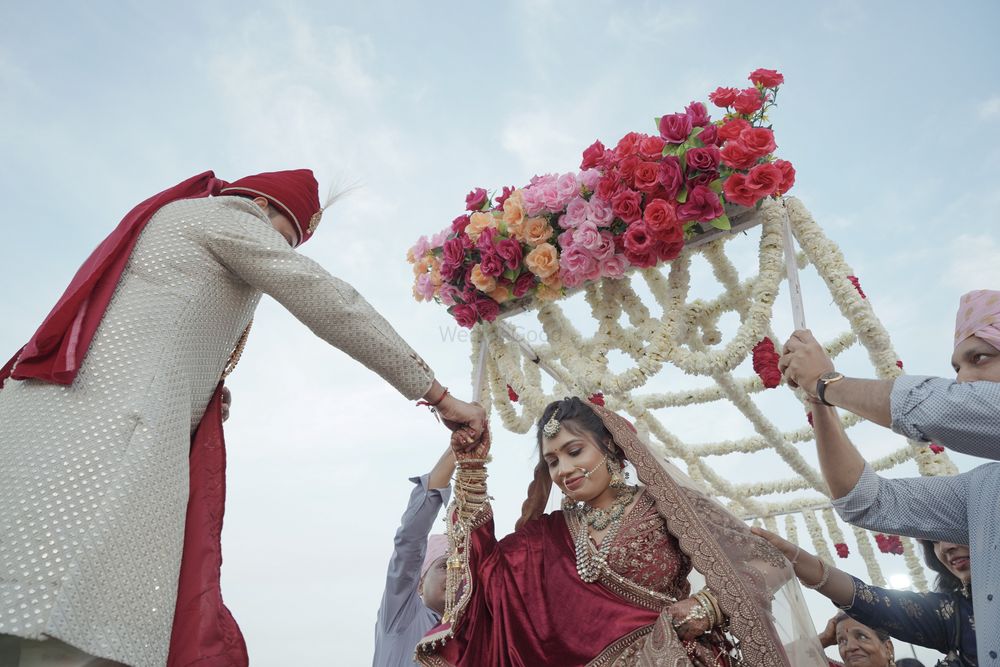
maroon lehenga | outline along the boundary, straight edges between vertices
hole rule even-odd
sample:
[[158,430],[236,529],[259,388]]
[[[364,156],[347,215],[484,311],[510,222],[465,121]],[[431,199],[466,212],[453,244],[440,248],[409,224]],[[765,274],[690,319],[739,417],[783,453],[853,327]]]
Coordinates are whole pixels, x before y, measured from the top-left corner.
[[[443,623],[429,632],[417,647],[417,661],[425,666],[494,667],[590,666],[802,667],[826,664],[810,623],[804,630],[774,605],[799,590],[786,560],[771,545],[751,534],[746,525],[708,497],[684,484],[637,438],[629,422],[602,408],[592,405],[646,486],[624,518],[595,581],[588,583],[578,574],[573,531],[583,530],[575,511],[542,513],[551,483],[545,465],[538,466],[519,528],[499,541],[495,538],[492,511],[486,495],[484,470],[474,468],[464,480],[461,461],[449,517],[448,595]],[[696,640],[681,642],[674,629],[668,606],[691,595],[688,576],[694,568],[703,575],[725,619],[721,625]],[[798,599],[791,618],[810,621]]]

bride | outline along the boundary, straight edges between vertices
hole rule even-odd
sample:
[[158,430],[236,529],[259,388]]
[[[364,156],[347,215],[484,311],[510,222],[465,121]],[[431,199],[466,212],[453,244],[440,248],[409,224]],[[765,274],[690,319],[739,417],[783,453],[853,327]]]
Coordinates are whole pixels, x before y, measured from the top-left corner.
[[[574,397],[550,403],[538,422],[539,462],[514,533],[496,540],[486,486],[489,433],[469,452],[461,430],[451,439],[458,460],[453,502],[448,513],[450,544],[446,607],[442,624],[430,631],[416,648],[419,664],[464,666],[689,665],[699,667],[817,667],[826,665],[792,570],[780,552],[748,530],[740,520],[695,488],[693,482],[650,450],[627,420],[603,408]],[[561,511],[543,514],[553,481],[565,495]],[[629,485],[622,472],[626,461],[633,465],[643,486]],[[695,569],[708,585],[693,593],[689,577]]]

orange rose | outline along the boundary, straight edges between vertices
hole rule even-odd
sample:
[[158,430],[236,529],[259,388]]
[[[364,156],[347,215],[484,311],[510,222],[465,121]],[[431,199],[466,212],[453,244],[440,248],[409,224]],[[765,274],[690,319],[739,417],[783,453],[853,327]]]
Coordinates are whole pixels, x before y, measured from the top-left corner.
[[496,288],[488,293],[489,297],[498,303],[503,303],[511,298],[510,292],[505,286],[497,286]]
[[522,226],[523,232],[523,238],[518,239],[528,244],[534,246],[538,246],[548,241],[553,236],[553,230],[547,219],[540,217],[534,217],[525,220]]
[[562,285],[560,276],[558,272],[557,272],[545,278],[541,279],[541,283],[553,289],[561,289]]
[[496,280],[492,277],[484,275],[481,271],[481,264],[478,263],[473,266],[470,276],[470,280],[477,289],[485,293],[489,294],[497,288]]
[[496,226],[496,220],[492,214],[485,212],[476,212],[471,215],[469,224],[466,228],[466,232],[473,241],[477,241],[481,233],[484,229]]
[[504,203],[503,208],[503,219],[509,229],[514,229],[519,227],[524,219],[523,198],[520,190],[516,190]]
[[431,267],[431,262],[433,258],[429,256],[425,256],[416,262],[413,267],[413,271],[416,276],[422,275],[428,272]]
[[558,272],[559,268],[558,255],[556,248],[552,245],[548,243],[543,243],[532,250],[525,258],[525,264],[531,272],[543,279],[544,279]]
[[431,282],[436,288],[441,286],[443,283],[443,279],[441,275],[440,268],[440,262],[432,258],[433,262],[430,269],[430,276]]

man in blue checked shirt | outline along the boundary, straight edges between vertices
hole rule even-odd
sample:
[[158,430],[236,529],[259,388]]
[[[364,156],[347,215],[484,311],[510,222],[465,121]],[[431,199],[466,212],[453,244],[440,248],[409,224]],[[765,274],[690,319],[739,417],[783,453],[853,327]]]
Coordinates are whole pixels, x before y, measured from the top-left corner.
[[416,644],[426,632],[439,623],[444,609],[447,553],[448,549],[447,538],[443,535],[428,536],[442,506],[446,506],[451,493],[450,480],[455,468],[455,459],[450,447],[441,457],[429,474],[409,479],[415,485],[395,536],[393,553],[389,563],[384,593],[377,617],[373,667],[398,667],[413,665]]
[[832,361],[808,330],[796,331],[785,345],[779,366],[791,386],[804,388],[816,405],[813,412],[820,466],[834,499],[833,505],[844,520],[870,530],[959,544],[969,544],[972,567],[972,595],[977,633],[978,665],[1000,667],[1000,463],[989,463],[955,476],[887,479],[876,474],[845,435],[833,406],[841,407],[917,441],[931,441],[960,452],[1000,461],[1000,291],[979,290],[961,297],[952,360],[957,380],[903,375],[893,380],[868,380],[847,378],[835,371]]

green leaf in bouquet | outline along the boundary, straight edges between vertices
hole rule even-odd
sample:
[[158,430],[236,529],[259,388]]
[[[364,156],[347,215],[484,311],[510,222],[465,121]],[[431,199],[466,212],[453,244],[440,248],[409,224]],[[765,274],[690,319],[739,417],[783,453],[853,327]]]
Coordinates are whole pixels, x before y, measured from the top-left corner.
[[718,178],[709,183],[708,188],[717,194],[721,194],[723,191],[723,184],[721,178]]
[[681,148],[680,145],[674,144],[665,144],[665,145],[662,151],[662,156],[667,157],[665,156],[676,155]]
[[688,193],[687,189],[685,185],[679,192],[677,196],[677,202],[682,204],[686,202]]
[[501,218],[497,224],[497,229],[500,235],[504,236],[508,236],[508,228],[506,222]]
[[731,230],[731,224],[729,218],[724,212],[722,215],[708,223],[716,229],[723,230]]
[[516,280],[519,274],[519,269],[506,269],[503,274],[504,278],[512,282]]

